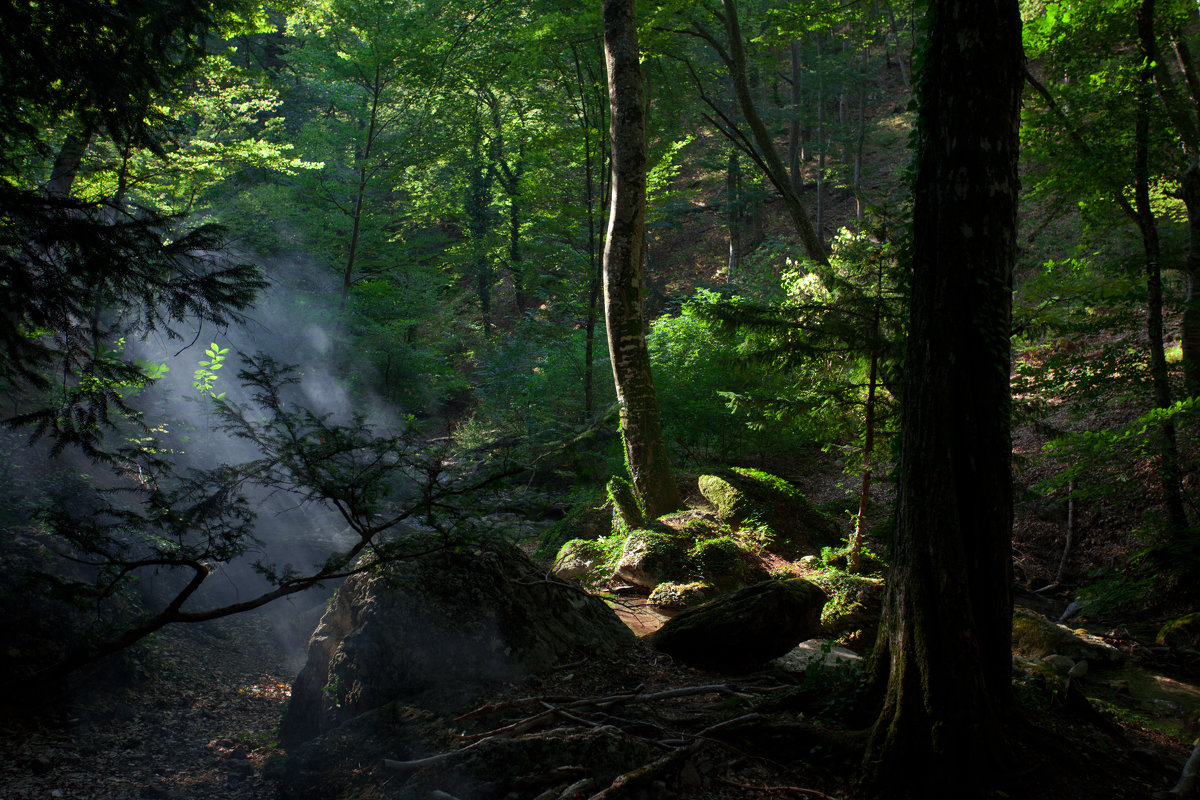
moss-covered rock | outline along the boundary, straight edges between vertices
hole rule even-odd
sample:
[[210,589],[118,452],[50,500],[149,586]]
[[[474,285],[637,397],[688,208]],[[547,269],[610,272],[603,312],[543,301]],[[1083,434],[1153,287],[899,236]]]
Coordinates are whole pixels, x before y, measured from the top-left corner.
[[753,668],[788,652],[802,641],[813,637],[820,631],[820,616],[827,594],[814,584],[801,578],[779,581],[766,581],[722,596],[680,613],[647,639],[653,646],[679,660],[696,666],[724,671],[739,671]]
[[558,552],[552,570],[555,575],[563,580],[586,581],[596,577],[606,558],[606,553],[602,542],[597,540],[574,539],[565,543]]
[[1082,630],[1075,630],[1055,623],[1038,613],[1026,608],[1016,608],[1013,617],[1013,652],[1021,656],[1042,659],[1051,654],[1063,655],[1075,661],[1086,660],[1093,664],[1116,663],[1124,659],[1121,651],[1100,639]]
[[1181,648],[1194,649],[1200,649],[1200,611],[1189,614],[1169,621],[1160,628],[1156,637],[1156,643],[1175,649]]
[[850,574],[836,569],[809,575],[809,579],[827,592],[830,597],[822,612],[823,635],[841,644],[853,647],[870,646],[875,640],[882,613],[884,586],[882,579]]
[[655,587],[649,596],[648,602],[656,607],[669,610],[682,610],[704,601],[712,594],[713,588],[710,584],[699,582],[684,583],[664,582]]
[[697,482],[704,497],[716,507],[718,519],[733,525],[757,527],[759,531],[760,543],[769,550],[791,556],[819,552],[822,547],[837,545],[843,536],[836,522],[816,508],[800,491],[783,479],[758,470],[737,468],[701,475]]
[[769,577],[758,556],[735,538],[726,535],[702,540],[693,545],[688,555],[688,563],[693,573],[714,586],[724,589],[738,588],[764,580]]
[[663,582],[683,580],[688,577],[688,554],[690,542],[688,538],[675,533],[653,530],[635,530],[626,539],[614,571],[615,577],[633,584],[650,589]]

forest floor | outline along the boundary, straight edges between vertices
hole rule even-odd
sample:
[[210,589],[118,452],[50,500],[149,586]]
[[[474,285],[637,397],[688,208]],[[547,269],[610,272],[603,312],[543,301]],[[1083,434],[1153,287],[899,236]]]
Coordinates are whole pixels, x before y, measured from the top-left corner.
[[[153,643],[144,678],[128,690],[77,698],[60,711],[34,722],[0,722],[0,800],[59,798],[66,800],[266,800],[277,795],[271,762],[280,760],[274,737],[289,691],[291,653],[284,652],[265,615],[249,614],[207,624],[164,631]],[[780,673],[769,671],[728,679],[677,665],[645,648],[637,648],[611,663],[588,664],[481,698],[481,705],[519,704],[544,689],[548,696],[599,697],[637,685],[649,693],[722,682],[760,705],[757,710],[790,714],[792,720],[773,733],[765,728],[753,734],[754,753],[743,742],[706,742],[691,761],[697,767],[658,783],[651,796],[711,800],[787,797],[846,798],[856,796],[857,760],[849,752],[862,735],[842,727],[849,702],[833,694],[845,681],[780,689]],[[1142,798],[1171,787],[1189,750],[1182,741],[1111,712],[1101,714],[1050,686],[1020,689],[1025,716],[1014,739],[1020,784],[1006,796],[1021,798]],[[704,724],[729,718],[728,699],[696,692],[655,708],[655,725]],[[851,740],[851,748],[820,754],[820,748],[795,736],[806,718]],[[1125,640],[1122,647],[1141,661],[1137,643]],[[796,748],[793,758],[780,755]]]
[[156,637],[145,657],[145,677],[130,688],[75,697],[54,713],[34,720],[0,722],[0,800],[263,800],[276,797],[274,783],[263,776],[267,760],[275,751],[276,731],[290,688],[291,675],[283,668],[285,657],[263,614],[250,613],[195,626],[169,628]]

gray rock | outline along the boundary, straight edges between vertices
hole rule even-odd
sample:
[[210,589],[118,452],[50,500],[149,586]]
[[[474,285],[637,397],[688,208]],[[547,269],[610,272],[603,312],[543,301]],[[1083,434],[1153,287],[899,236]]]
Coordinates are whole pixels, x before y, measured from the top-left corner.
[[1059,671],[1065,673],[1071,671],[1076,666],[1076,662],[1071,658],[1056,653],[1048,655],[1043,658],[1044,662],[1052,666]]
[[646,530],[639,530],[631,533],[626,541],[614,573],[615,578],[650,589],[664,582],[676,580],[684,576],[688,545],[686,537]]
[[514,546],[494,545],[441,550],[347,578],[309,642],[307,661],[293,685],[292,698],[280,728],[280,740],[289,748],[364,712],[395,701],[435,710],[449,706],[492,681],[517,679],[584,656],[593,656],[631,645],[635,638],[606,604],[576,587],[550,577]]
[[828,595],[821,589],[803,578],[779,581],[767,581],[728,594],[682,612],[649,637],[648,641],[656,648],[685,663],[723,671],[736,671],[750,669],[787,653],[800,642],[813,637],[820,629],[820,614]]
[[1073,661],[1087,660],[1093,664],[1112,664],[1125,659],[1121,651],[1099,638],[1080,630],[1073,630],[1063,625],[1056,624],[1038,613],[1026,608],[1016,608],[1013,619],[1013,652],[1021,655],[1043,659],[1052,654],[1065,656]]
[[812,663],[818,663],[825,667],[837,667],[849,664],[862,664],[863,657],[851,650],[837,645],[826,639],[812,639],[802,642],[786,654],[774,660],[774,664],[788,672],[805,673]]

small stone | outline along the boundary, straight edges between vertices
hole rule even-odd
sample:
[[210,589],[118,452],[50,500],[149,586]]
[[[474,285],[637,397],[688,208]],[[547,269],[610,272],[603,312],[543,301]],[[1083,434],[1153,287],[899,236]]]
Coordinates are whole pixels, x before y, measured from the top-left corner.
[[1085,660],[1081,660],[1069,669],[1068,673],[1068,677],[1074,679],[1078,679],[1087,675],[1088,671],[1088,662]]
[[1052,654],[1044,657],[1043,661],[1061,672],[1069,672],[1076,667],[1076,662],[1069,657],[1059,654]]

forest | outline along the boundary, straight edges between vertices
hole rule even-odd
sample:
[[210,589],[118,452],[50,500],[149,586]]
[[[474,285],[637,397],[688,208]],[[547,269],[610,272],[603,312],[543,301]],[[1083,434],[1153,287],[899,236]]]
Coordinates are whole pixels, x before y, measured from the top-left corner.
[[1179,798],[1200,796],[1200,331],[1200,6],[1185,0],[561,0],[14,0],[0,3],[0,641],[0,798],[407,800],[682,798]]

